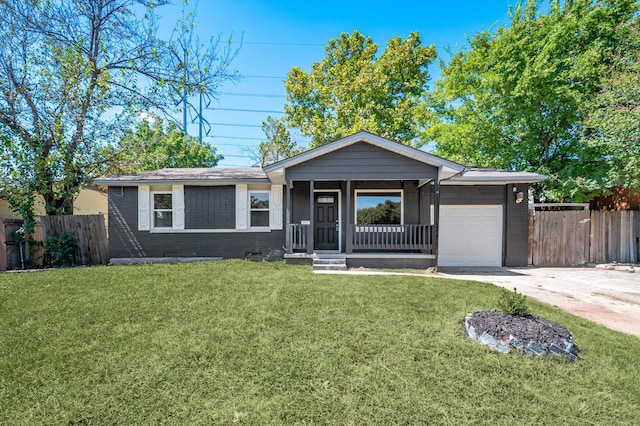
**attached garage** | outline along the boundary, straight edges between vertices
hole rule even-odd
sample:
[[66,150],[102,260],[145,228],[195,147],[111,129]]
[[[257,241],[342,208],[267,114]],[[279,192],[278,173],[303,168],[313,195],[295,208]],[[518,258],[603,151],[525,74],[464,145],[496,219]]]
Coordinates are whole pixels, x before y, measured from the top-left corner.
[[503,205],[440,205],[439,255],[438,264],[442,266],[503,266]]

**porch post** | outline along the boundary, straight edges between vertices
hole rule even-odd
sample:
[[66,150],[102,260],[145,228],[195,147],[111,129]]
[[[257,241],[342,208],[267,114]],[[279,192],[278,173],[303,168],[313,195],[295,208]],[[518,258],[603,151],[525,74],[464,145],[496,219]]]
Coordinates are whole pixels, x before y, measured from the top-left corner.
[[291,199],[292,181],[288,181],[290,182],[285,182],[285,218],[285,234],[286,242],[285,244],[287,253],[293,253],[292,245],[290,223],[291,225]]
[[351,218],[351,200],[352,196],[351,185],[351,180],[347,178],[346,185],[346,245],[345,252],[350,255],[353,251],[353,240]]
[[438,263],[439,241],[439,236],[440,198],[440,184],[439,173],[434,182],[434,224],[433,247],[433,251],[435,255],[435,265],[437,271]]
[[314,225],[315,221],[314,214],[314,181],[312,178],[309,183],[309,219],[309,223],[307,230],[307,253],[312,254],[314,250]]

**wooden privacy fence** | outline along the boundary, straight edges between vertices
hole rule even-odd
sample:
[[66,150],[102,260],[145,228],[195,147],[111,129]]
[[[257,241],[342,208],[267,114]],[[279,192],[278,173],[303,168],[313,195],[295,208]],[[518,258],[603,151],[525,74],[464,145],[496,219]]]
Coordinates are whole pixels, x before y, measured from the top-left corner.
[[20,244],[15,233],[23,226],[23,221],[19,219],[4,219],[0,218],[0,271],[19,269],[25,268],[38,267],[42,267],[44,263],[44,251],[42,241],[42,228],[39,222],[35,224],[34,231],[31,235],[27,244]]
[[91,265],[108,264],[109,260],[108,247],[108,242],[106,233],[104,216],[101,214],[96,215],[41,216],[42,230],[42,235],[44,242],[48,238],[54,236],[60,236],[67,232],[72,232],[76,243],[75,256],[75,263],[81,265]]
[[575,266],[588,263],[621,262],[640,263],[640,211],[536,211],[530,210],[529,263],[535,266]]
[[109,260],[107,239],[104,216],[100,215],[46,216],[39,219],[31,236],[29,244],[20,244],[16,239],[15,233],[22,225],[22,220],[8,219],[0,219],[0,271],[18,269],[44,266],[45,262],[43,243],[48,237],[60,236],[67,232],[73,232],[76,245],[74,256],[76,265],[89,265],[108,264]]

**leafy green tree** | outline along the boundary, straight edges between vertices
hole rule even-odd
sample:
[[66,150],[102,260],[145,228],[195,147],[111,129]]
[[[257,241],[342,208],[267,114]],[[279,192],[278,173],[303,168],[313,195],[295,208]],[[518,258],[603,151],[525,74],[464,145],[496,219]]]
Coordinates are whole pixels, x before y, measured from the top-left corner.
[[391,200],[386,200],[382,203],[380,203],[375,206],[358,210],[358,224],[364,225],[375,224],[399,224],[401,219],[401,207],[400,202],[395,202]]
[[292,140],[291,135],[282,119],[279,119],[268,116],[266,120],[262,122],[262,129],[266,136],[266,140],[261,142],[257,149],[250,151],[250,155],[257,165],[262,167],[290,157],[298,154],[304,151],[304,147],[299,147],[296,142]]
[[196,137],[187,135],[171,120],[166,127],[160,118],[152,116],[151,120],[142,120],[135,131],[128,131],[120,139],[117,146],[104,156],[112,159],[108,169],[105,174],[112,175],[132,174],[138,172],[155,170],[165,168],[198,167],[215,167],[224,156],[217,154],[215,147],[199,141]]
[[604,188],[621,187],[633,190],[640,190],[640,17],[635,18],[620,25],[618,29],[619,42],[610,51],[612,65],[609,73],[603,81],[602,87],[592,104],[591,113],[585,122],[587,153],[591,158],[589,166],[595,169],[601,180],[600,185]]
[[465,164],[540,172],[551,176],[543,185],[548,200],[581,200],[599,189],[598,179],[583,161],[584,146],[581,142],[582,126],[588,104],[598,92],[602,77],[610,65],[606,52],[616,41],[616,26],[630,18],[638,6],[636,0],[598,0],[550,1],[548,13],[540,13],[540,1],[530,0],[525,3],[518,3],[510,12],[510,26],[477,33],[470,41],[468,47],[453,56],[449,64],[443,67],[442,77],[430,99],[440,120],[425,133],[425,138],[437,141],[436,153]]
[[212,58],[205,73],[185,73],[180,71],[187,65],[175,62],[174,44],[161,41],[155,35],[156,23],[155,8],[164,4],[166,0],[1,0],[0,8],[0,132],[9,136],[2,138],[0,157],[11,159],[0,164],[0,191],[13,195],[12,208],[22,211],[27,207],[20,203],[39,193],[43,197],[47,214],[72,214],[74,199],[80,188],[101,172],[106,161],[104,145],[117,140],[122,130],[128,128],[141,111],[163,111],[169,114],[174,106],[172,96],[176,93],[197,94],[203,87],[214,89],[227,75],[229,51],[207,52]]
[[302,135],[311,137],[311,148],[362,130],[366,130],[408,144],[416,142],[421,130],[416,107],[420,102],[428,80],[427,66],[437,57],[434,46],[423,47],[418,32],[411,33],[405,41],[398,37],[389,40],[386,49],[378,56],[378,46],[369,38],[355,31],[351,34],[342,33],[338,38],[330,40],[325,49],[326,57],[320,62],[313,63],[311,73],[296,66],[290,70],[286,83],[287,101],[284,120],[290,128],[298,128]]

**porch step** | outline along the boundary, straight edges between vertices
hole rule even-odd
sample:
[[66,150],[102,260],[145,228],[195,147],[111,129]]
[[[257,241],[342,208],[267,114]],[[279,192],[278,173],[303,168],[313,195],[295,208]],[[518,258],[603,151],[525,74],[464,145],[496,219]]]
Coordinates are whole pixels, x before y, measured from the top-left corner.
[[313,270],[347,270],[346,256],[338,254],[325,254],[321,255],[315,255],[313,258]]

